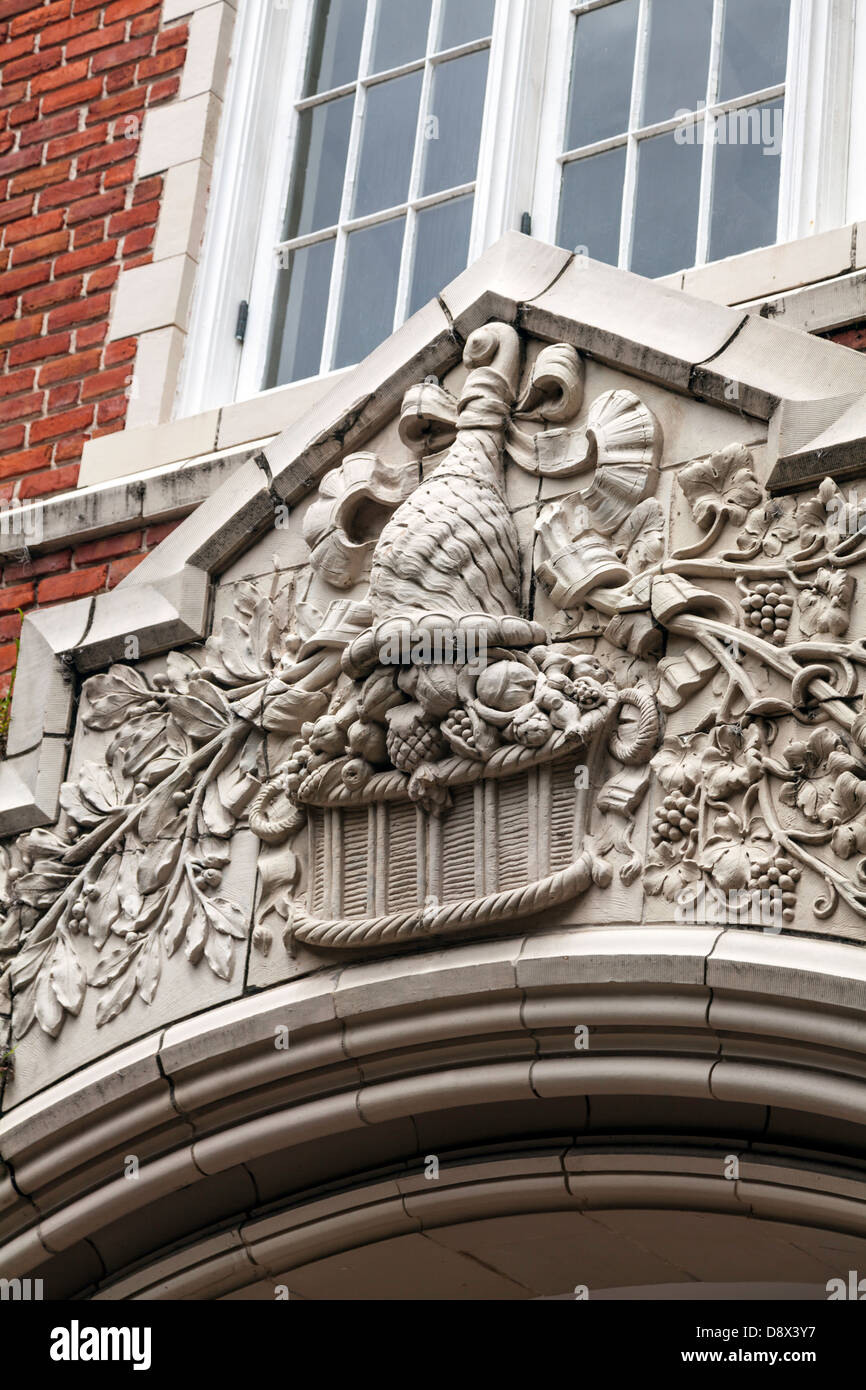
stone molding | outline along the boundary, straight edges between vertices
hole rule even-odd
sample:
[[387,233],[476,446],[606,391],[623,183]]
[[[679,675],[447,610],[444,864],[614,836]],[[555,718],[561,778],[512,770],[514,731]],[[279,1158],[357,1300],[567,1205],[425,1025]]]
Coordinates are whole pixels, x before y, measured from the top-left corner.
[[[104,1283],[106,1297],[190,1297],[233,1289],[403,1230],[400,1202],[407,1200],[413,1230],[515,1210],[632,1206],[719,1211],[866,1235],[866,1209],[859,1166],[825,1161],[837,1133],[847,1151],[866,1122],[866,966],[859,947],[743,932],[662,927],[581,928],[516,937],[326,971],[217,1007],[133,1043],[24,1101],[0,1120],[0,1153],[11,1174],[0,1182],[0,1275],[14,1278],[40,1269],[67,1283],[69,1297]],[[678,1097],[672,1140],[647,1133],[640,1146],[617,1144],[589,1123],[586,1096]],[[226,1220],[224,1233],[165,1257],[150,1234],[148,1204],[183,1190],[189,1200],[214,1193],[210,1220]],[[455,1110],[472,1119],[474,1145],[500,1144],[504,1156],[473,1170],[443,1154],[443,1178],[434,1195],[419,1173],[420,1159]],[[552,1151],[509,1156],[501,1102],[541,1117],[550,1109],[552,1131],[573,1141]],[[740,1156],[740,1179],[726,1180],[703,1115],[704,1155],[683,1155],[691,1102],[718,1102],[717,1142]],[[330,1137],[345,1150],[350,1135],[357,1169],[338,1196],[323,1199],[312,1190],[327,1181]],[[285,1186],[307,1144],[318,1155],[307,1186]],[[369,1188],[364,1166],[396,1165],[395,1178]],[[134,1184],[121,1176],[123,1154],[139,1154],[142,1168]],[[589,1029],[589,1049],[575,1051],[575,1019]],[[754,1107],[753,1119],[733,1121],[728,1104]],[[287,1028],[291,1046],[275,1048],[275,1031]],[[133,1276],[122,1273],[125,1259],[140,1266]]]

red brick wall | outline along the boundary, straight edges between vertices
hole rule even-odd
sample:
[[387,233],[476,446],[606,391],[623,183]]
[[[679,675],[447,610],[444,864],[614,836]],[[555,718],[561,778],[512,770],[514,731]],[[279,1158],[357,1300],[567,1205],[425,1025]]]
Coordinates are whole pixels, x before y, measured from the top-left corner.
[[0,497],[32,498],[75,487],[84,440],[123,428],[137,345],[135,338],[106,343],[113,290],[121,269],[150,261],[163,178],[134,179],[142,114],[177,94],[189,31],[183,22],[161,27],[161,0],[55,0],[41,5],[30,0],[0,0]]
[[[84,441],[123,428],[137,348],[136,337],[107,343],[112,297],[121,269],[149,262],[160,205],[162,177],[134,178],[143,112],[177,95],[189,31],[184,21],[162,26],[160,0],[0,0],[0,503],[10,498],[33,499],[75,488]],[[112,588],[172,529],[173,524],[134,531],[6,564],[0,577],[0,696],[9,690],[22,612]]]

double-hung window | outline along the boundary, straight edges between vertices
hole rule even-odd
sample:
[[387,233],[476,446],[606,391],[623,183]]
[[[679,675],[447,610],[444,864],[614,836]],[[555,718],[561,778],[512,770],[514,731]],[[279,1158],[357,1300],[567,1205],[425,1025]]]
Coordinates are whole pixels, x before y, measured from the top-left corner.
[[850,113],[860,99],[854,62],[866,67],[866,0],[337,0],[250,0],[241,6],[180,404],[183,414],[338,370],[358,362],[508,229],[524,227],[542,239],[654,278],[846,223],[863,187]]

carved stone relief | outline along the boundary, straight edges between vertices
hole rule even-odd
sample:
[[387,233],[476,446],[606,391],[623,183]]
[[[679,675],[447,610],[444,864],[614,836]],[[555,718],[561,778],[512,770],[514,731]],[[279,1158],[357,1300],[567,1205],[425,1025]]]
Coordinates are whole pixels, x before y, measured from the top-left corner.
[[[321,616],[304,603],[297,572],[233,586],[234,606],[204,646],[171,653],[155,676],[122,664],[84,682],[79,718],[105,749],[62,788],[62,818],[1,848],[6,908],[0,942],[18,1037],[35,1022],[51,1036],[98,991],[97,1023],[108,1024],[136,998],[151,1002],[175,952],[228,981],[252,931],[252,950],[338,953],[414,946],[532,918],[614,883],[637,884],[676,922],[721,920],[760,928],[866,936],[866,715],[859,712],[864,640],[848,637],[865,539],[854,502],[828,479],[814,495],[768,498],[749,449],[739,443],[687,463],[673,484],[691,529],[687,544],[674,547],[658,492],[664,439],[638,388],[606,390],[590,403],[581,426],[585,367],[572,346],[547,345],[525,366],[526,345],[513,327],[491,323],[469,336],[460,398],[432,379],[406,392],[398,428],[408,459],[355,453],[325,478],[303,521],[311,571],[343,595]],[[250,828],[262,846],[254,921],[223,889],[222,877],[239,826]],[[538,511],[529,559],[506,495],[505,468],[567,487]],[[636,818],[651,786],[654,800],[640,837]],[[549,622],[526,599],[539,584]]]

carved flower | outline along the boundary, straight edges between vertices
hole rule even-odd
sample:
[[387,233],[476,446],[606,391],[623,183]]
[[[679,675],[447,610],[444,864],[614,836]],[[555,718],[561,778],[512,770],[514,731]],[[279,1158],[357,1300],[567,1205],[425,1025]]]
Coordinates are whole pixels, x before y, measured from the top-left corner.
[[842,636],[848,628],[855,581],[847,571],[824,567],[818,570],[814,583],[810,588],[802,591],[799,598],[800,614],[799,624],[801,632],[809,637],[824,634]]
[[728,797],[742,792],[759,780],[762,774],[762,756],[756,749],[760,741],[760,733],[754,724],[744,732],[739,726],[721,725],[712,731],[709,745],[702,754],[700,765],[701,777],[709,797],[713,800],[724,800]]
[[758,505],[762,496],[761,489],[754,474],[752,455],[744,446],[735,443],[705,459],[691,463],[678,474],[679,482],[687,498],[695,521],[700,529],[709,531],[721,515],[738,526],[742,525],[751,509]]

